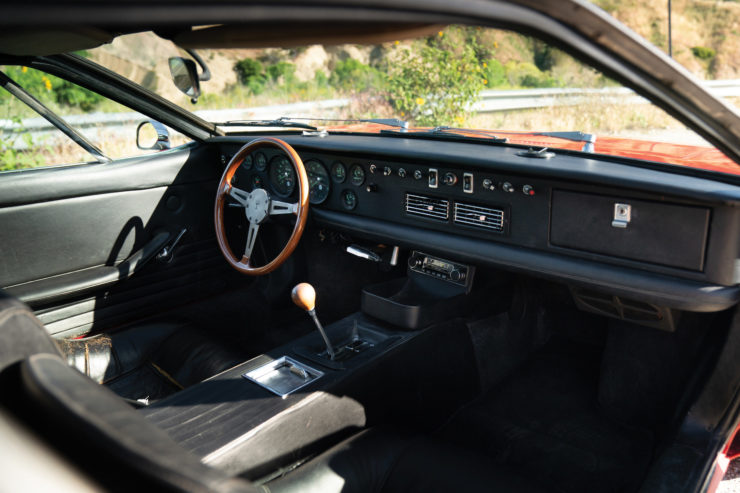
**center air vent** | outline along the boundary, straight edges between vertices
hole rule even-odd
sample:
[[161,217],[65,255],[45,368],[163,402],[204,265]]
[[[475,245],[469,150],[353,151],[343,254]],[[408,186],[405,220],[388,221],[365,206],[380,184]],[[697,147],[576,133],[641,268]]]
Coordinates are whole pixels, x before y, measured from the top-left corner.
[[449,216],[449,201],[444,199],[406,193],[405,210],[410,215],[419,216],[443,221],[447,221]]
[[454,209],[454,222],[460,224],[498,232],[504,231],[504,211],[500,209],[456,202]]

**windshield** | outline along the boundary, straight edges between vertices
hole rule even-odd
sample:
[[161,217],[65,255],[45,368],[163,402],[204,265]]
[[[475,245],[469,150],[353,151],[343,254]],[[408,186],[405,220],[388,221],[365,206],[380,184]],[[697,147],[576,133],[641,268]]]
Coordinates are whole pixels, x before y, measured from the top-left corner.
[[[739,167],[689,129],[657,107],[560,50],[537,39],[502,30],[464,26],[450,26],[416,39],[402,39],[375,45],[316,45],[288,48],[199,50],[197,54],[210,71],[210,80],[200,82],[202,93],[197,99],[178,90],[170,76],[169,57],[192,59],[192,55],[150,32],[119,37],[112,43],[88,52],[84,55],[212,122],[219,123],[226,133],[259,130],[242,122],[283,118],[307,118],[301,122],[334,131],[377,132],[388,126],[335,120],[399,119],[407,122],[412,132],[443,126],[477,131],[455,131],[476,138],[502,137],[515,144],[598,153],[739,174]],[[710,82],[710,86],[722,91],[722,83]]]

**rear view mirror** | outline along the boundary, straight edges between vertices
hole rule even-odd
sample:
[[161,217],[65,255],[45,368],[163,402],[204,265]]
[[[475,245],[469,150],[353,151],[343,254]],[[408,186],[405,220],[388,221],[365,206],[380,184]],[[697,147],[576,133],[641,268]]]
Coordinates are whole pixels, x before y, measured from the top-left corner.
[[139,149],[146,150],[165,150],[170,149],[169,133],[166,127],[157,121],[151,120],[140,123],[137,129],[136,140],[136,144]]
[[200,87],[196,64],[191,60],[180,57],[171,57],[169,60],[169,66],[172,78],[175,85],[179,90],[191,98],[192,102],[195,103],[200,95]]

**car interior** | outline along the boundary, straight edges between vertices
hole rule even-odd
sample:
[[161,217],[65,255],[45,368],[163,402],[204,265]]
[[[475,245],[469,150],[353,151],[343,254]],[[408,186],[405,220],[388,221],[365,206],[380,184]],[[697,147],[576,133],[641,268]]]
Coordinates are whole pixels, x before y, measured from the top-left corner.
[[[324,133],[278,129],[214,136],[157,153],[95,165],[37,169],[0,176],[0,280],[0,378],[2,415],[18,430],[32,430],[40,448],[90,481],[76,490],[245,491],[449,491],[455,488],[518,492],[669,491],[707,476],[698,459],[720,448],[717,438],[734,391],[716,382],[717,371],[735,371],[738,359],[726,351],[737,336],[737,257],[740,246],[739,184],[672,167],[576,151],[541,152],[501,142],[421,135],[390,127],[376,134]],[[25,62],[61,75],[60,56],[28,57]]]

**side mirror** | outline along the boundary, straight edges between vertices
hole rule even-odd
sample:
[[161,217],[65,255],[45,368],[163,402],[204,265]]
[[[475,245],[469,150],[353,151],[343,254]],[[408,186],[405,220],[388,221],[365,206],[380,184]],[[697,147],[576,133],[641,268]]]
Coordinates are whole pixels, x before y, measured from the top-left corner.
[[136,144],[139,149],[146,150],[166,150],[170,148],[169,132],[163,124],[153,120],[147,120],[138,125],[136,135]]
[[195,103],[201,94],[198,74],[196,65],[194,61],[180,57],[171,57],[168,61],[172,79],[176,87],[182,92],[191,98],[192,102]]

